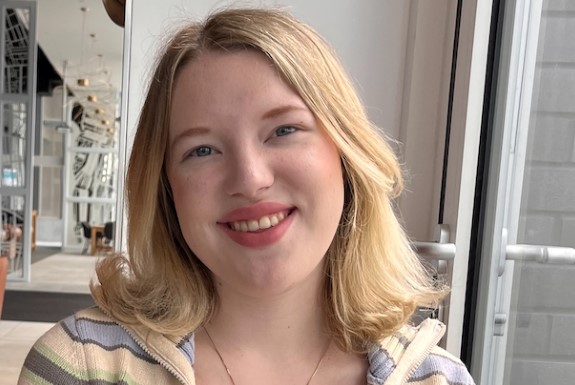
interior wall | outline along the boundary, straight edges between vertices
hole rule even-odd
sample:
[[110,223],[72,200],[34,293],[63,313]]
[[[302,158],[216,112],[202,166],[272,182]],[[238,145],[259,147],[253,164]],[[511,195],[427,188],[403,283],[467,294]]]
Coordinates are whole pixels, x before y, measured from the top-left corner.
[[[337,0],[329,2],[329,6],[322,2],[311,2],[303,0],[263,1],[243,1],[241,5],[280,5],[290,10],[298,17],[312,25],[334,47],[357,87],[360,95],[366,105],[370,118],[389,135],[398,138],[401,113],[405,52],[409,2],[402,0],[384,1],[372,0],[359,2],[352,0]],[[134,129],[145,92],[146,83],[139,80],[148,78],[148,74],[162,37],[166,35],[166,31],[171,30],[191,19],[200,19],[212,10],[230,3],[238,2],[203,0],[184,3],[180,0],[168,0],[160,2],[148,1],[132,1],[130,65],[130,78],[138,80],[129,82],[128,126],[129,138],[133,135]]]
[[436,0],[432,2],[420,1],[412,2],[409,17],[409,26],[406,50],[403,102],[401,106],[401,121],[398,139],[401,144],[401,155],[406,171],[406,190],[399,200],[399,207],[408,232],[415,239],[421,241],[437,241],[435,232],[438,224],[443,164],[443,156],[447,119],[448,102],[457,0]]

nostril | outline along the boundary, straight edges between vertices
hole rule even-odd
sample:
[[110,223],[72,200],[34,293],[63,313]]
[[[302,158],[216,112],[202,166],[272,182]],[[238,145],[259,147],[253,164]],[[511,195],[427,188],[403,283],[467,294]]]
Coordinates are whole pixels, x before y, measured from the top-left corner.
[[274,184],[274,172],[270,167],[264,155],[252,155],[247,159],[248,155],[240,158],[236,157],[233,162],[230,156],[230,161],[234,163],[229,165],[226,177],[226,192],[232,196],[243,196],[252,199],[258,198],[261,194],[269,189]]

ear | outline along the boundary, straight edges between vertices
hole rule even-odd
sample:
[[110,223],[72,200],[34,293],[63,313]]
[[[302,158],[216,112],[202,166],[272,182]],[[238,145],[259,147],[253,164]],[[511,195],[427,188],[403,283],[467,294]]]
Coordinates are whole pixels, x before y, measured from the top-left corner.
[[103,4],[108,15],[112,21],[120,27],[124,27],[125,19],[125,0],[102,0]]

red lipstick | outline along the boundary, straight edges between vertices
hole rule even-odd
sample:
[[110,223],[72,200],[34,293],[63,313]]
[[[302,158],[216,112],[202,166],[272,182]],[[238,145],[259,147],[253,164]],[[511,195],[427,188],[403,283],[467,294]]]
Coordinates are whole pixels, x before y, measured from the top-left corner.
[[[225,215],[218,223],[220,227],[231,240],[242,246],[250,248],[264,248],[272,245],[282,239],[293,222],[297,212],[294,208],[283,204],[271,202],[265,202],[254,205],[238,208]],[[283,220],[276,225],[266,229],[262,229],[252,232],[234,231],[229,223],[234,222],[256,220],[262,217],[279,213],[284,212],[288,214]]]
[[292,207],[287,205],[275,202],[262,202],[257,204],[243,207],[233,210],[226,215],[217,222],[222,223],[251,220],[278,213],[282,211],[287,211],[292,209]]

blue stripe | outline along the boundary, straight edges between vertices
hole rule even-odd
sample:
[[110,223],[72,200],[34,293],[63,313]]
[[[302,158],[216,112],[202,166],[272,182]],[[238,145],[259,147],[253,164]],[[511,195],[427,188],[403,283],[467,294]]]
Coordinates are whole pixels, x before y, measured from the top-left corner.
[[61,326],[73,341],[85,344],[93,344],[98,346],[105,350],[110,351],[118,349],[126,349],[136,357],[148,362],[157,364],[156,360],[142,349],[132,337],[119,325],[111,322],[106,322],[96,321],[84,318],[76,318],[72,316],[61,321]]
[[367,376],[368,382],[370,384],[376,384],[380,385],[384,383],[396,367],[396,363],[395,362],[385,349],[379,346],[376,346],[368,351],[368,358],[370,366]]
[[185,357],[192,366],[194,365],[195,353],[195,342],[194,335],[195,334],[191,333],[180,341],[177,346],[178,349]]
[[416,370],[408,382],[413,382],[422,381],[432,376],[437,375],[443,376],[450,385],[473,385],[474,382],[464,365],[446,357],[434,354],[430,354]]

